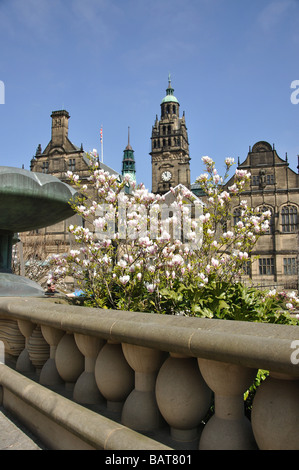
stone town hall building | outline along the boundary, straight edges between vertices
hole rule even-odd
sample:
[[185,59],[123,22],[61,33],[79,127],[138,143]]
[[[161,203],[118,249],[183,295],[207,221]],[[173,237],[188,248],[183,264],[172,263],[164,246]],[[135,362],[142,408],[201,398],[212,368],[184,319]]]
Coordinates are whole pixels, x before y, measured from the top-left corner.
[[[273,145],[263,141],[255,143],[242,163],[238,162],[238,167],[251,172],[251,182],[241,199],[246,199],[251,207],[263,207],[269,209],[272,215],[269,231],[260,237],[253,254],[259,257],[243,276],[245,281],[253,280],[253,285],[291,289],[297,289],[299,272],[298,245],[299,175],[289,167],[288,158],[282,159],[277,153]],[[160,120],[157,115],[152,128],[151,140],[152,192],[163,194],[169,191],[170,187],[175,187],[181,184],[190,189],[199,197],[204,197],[196,183],[191,184],[189,146],[185,115],[180,116],[180,104],[174,93],[169,76],[166,95],[160,103],[161,111]],[[31,162],[31,170],[37,172],[48,172],[65,181],[65,171],[70,170],[79,174],[81,179],[86,179],[88,175],[88,160],[82,146],[77,147],[68,139],[68,125],[69,115],[66,110],[52,112],[52,127],[51,140],[43,152],[39,146]],[[70,243],[66,228],[70,222],[66,221],[29,235],[43,237],[47,253],[62,252],[68,249]],[[128,141],[122,161],[122,175],[128,172],[135,177],[136,169],[133,149]],[[232,209],[233,217],[228,223],[237,223],[240,208],[237,203]],[[100,162],[100,166],[110,172],[117,172]],[[232,178],[228,185],[232,184]]]

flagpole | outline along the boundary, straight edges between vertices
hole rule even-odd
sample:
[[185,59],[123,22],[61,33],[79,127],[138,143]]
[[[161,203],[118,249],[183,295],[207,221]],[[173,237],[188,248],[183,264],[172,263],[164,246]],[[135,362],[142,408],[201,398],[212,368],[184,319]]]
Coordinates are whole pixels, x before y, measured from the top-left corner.
[[104,126],[101,126],[101,130],[100,132],[101,140],[100,138],[101,142],[101,161],[103,164],[103,131],[102,127]]

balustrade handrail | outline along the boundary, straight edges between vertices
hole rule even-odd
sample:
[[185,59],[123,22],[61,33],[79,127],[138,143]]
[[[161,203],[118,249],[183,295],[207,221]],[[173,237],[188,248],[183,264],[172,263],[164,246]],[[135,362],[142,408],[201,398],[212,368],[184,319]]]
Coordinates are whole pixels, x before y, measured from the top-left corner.
[[224,362],[241,365],[246,367],[259,368],[289,375],[299,378],[299,366],[291,361],[292,347],[292,342],[299,339],[299,326],[255,323],[214,319],[210,319],[158,314],[99,309],[56,303],[49,299],[1,298],[0,303],[0,314],[2,318],[10,318],[28,320],[35,324],[46,325],[74,333],[79,333],[155,349]]

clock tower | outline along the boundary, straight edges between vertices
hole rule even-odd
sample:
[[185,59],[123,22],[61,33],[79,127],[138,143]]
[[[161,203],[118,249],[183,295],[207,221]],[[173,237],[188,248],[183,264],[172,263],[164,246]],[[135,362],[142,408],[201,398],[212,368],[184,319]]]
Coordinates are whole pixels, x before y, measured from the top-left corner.
[[152,183],[152,192],[155,193],[163,194],[169,191],[170,187],[174,187],[181,184],[190,189],[190,164],[188,135],[185,120],[185,114],[180,119],[179,112],[179,103],[177,99],[173,94],[174,90],[171,86],[171,80],[169,75],[168,82],[168,87],[166,90],[166,94],[161,103],[161,117],[159,121],[157,116],[152,130],[151,143]]

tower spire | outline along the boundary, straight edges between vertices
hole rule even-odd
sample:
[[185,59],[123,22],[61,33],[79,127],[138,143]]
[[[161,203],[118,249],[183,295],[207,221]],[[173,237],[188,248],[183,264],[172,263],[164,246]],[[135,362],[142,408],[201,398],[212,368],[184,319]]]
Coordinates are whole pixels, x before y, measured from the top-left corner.
[[132,148],[130,144],[130,126],[128,126],[128,144],[126,148],[126,150],[132,150]]
[[134,155],[134,151],[131,146],[130,143],[130,127],[128,127],[128,143],[124,151],[122,163],[122,175],[125,176],[123,175],[129,174],[132,181],[132,182],[136,182],[136,171]]
[[172,96],[174,91],[174,90],[171,85],[171,76],[169,72],[168,77],[168,88],[166,89],[166,93],[168,97],[169,95]]

